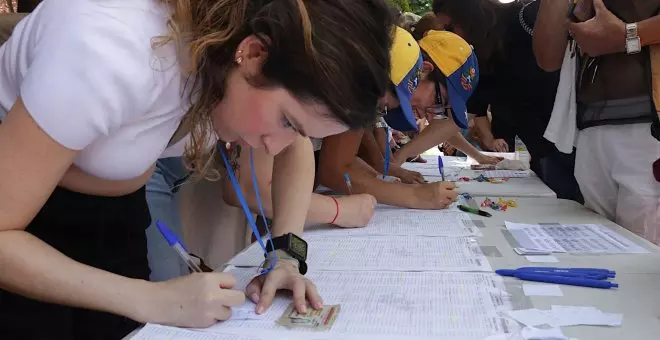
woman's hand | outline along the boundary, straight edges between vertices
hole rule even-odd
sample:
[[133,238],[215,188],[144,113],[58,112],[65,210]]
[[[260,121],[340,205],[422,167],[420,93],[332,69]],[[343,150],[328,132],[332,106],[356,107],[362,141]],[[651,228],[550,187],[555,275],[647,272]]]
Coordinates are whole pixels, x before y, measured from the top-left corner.
[[391,175],[400,179],[402,183],[411,184],[421,184],[426,182],[422,174],[418,172],[412,171],[405,169],[400,166],[392,163],[389,170]]
[[505,140],[503,139],[496,139],[487,145],[486,145],[489,150],[496,152],[507,152],[509,151],[509,147]]
[[490,164],[495,165],[502,161],[505,158],[501,157],[496,157],[484,155],[485,154],[481,153],[479,158],[475,160],[480,164]]
[[138,321],[149,322],[182,327],[204,328],[231,317],[232,313],[231,307],[243,304],[245,300],[245,292],[233,290],[236,281],[233,276],[227,273],[194,273],[189,275],[163,282],[149,283],[155,285],[156,289],[152,290],[155,294],[142,303],[135,303],[146,307],[143,315],[137,316]]
[[271,305],[277,291],[283,289],[293,292],[293,301],[297,311],[302,314],[307,312],[308,305],[307,300],[314,309],[319,310],[323,308],[323,302],[314,284],[299,272],[297,261],[293,260],[282,260],[278,258],[275,268],[266,274],[255,277],[247,287],[247,295],[256,305],[256,314],[263,314]]
[[451,182],[435,182],[433,183],[429,183],[418,185],[415,189],[415,194],[417,202],[413,208],[418,209],[444,209],[456,201],[458,194],[455,184]]

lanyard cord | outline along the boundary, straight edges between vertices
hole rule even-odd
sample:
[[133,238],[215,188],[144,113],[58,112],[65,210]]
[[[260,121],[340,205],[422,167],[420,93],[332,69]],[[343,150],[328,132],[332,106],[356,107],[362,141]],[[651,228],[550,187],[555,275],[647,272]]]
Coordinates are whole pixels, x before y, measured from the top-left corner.
[[[222,145],[219,142],[218,146],[233,187],[236,194],[253,233],[265,255],[268,255],[268,251],[260,234],[253,216],[251,212],[232,168],[230,165]],[[269,228],[263,209],[260,197],[254,168],[253,155],[253,151],[250,147],[250,163],[253,186],[255,193],[258,206],[265,225],[268,239],[272,247],[274,247],[271,234]],[[264,275],[270,271],[276,266],[277,259],[273,252],[272,260],[269,258],[269,262],[270,266],[262,271],[259,275]]]
[[387,178],[390,162],[390,156],[391,152],[390,145],[389,126],[386,126],[385,129],[386,138],[385,139],[385,153],[384,166],[383,179]]
[[[390,147],[389,127],[387,124],[383,118],[383,120],[386,135],[385,142],[385,154],[383,174],[383,179],[386,179],[388,173],[389,167],[391,150]],[[388,108],[386,105],[384,109],[385,111],[384,115],[388,115]]]

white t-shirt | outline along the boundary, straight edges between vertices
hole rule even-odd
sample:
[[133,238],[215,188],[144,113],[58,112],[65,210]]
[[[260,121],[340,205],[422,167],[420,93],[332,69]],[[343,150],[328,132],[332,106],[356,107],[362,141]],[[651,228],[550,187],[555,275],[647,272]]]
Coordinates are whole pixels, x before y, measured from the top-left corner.
[[168,35],[167,19],[170,11],[156,0],[46,0],[31,14],[18,24],[9,40],[0,47],[0,117],[4,116],[20,95],[33,119],[49,136],[67,148],[80,151],[73,162],[84,171],[92,175],[111,180],[131,179],[143,174],[162,154],[187,109],[188,99],[173,44],[153,48],[154,38]]

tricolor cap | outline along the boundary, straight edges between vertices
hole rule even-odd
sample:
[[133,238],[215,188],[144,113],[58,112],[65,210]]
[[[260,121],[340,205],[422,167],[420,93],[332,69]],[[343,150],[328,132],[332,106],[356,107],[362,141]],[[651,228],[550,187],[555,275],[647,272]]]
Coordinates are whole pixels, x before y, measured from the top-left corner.
[[423,61],[420,48],[418,44],[409,32],[399,27],[396,27],[392,46],[390,51],[391,61],[390,79],[394,85],[396,94],[400,103],[399,108],[388,108],[388,111],[384,118],[388,125],[393,129],[404,132],[417,130],[416,117],[413,112],[411,105],[410,100],[419,83],[423,67]]
[[445,75],[447,82],[447,92],[452,109],[454,122],[462,129],[468,128],[467,102],[469,98],[478,84],[479,76],[478,60],[471,45],[457,35],[453,33],[445,31],[429,31],[419,42],[420,46],[438,68]]

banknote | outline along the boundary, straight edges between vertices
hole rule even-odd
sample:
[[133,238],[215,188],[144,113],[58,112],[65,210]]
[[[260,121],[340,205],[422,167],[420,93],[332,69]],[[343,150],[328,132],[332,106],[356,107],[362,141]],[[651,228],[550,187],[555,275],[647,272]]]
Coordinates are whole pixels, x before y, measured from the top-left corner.
[[277,322],[280,325],[289,328],[295,328],[316,331],[328,331],[334,323],[340,311],[340,305],[329,305],[325,306],[320,310],[316,310],[312,308],[308,308],[307,313],[303,314],[297,312],[293,303],[291,304]]

